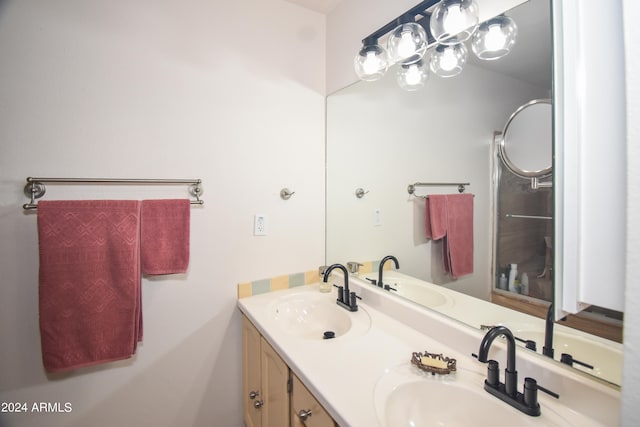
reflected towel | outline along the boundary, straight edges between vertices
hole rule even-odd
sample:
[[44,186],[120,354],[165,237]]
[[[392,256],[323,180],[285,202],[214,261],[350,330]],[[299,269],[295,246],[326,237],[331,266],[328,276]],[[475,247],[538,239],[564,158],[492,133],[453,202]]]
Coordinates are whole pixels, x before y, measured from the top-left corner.
[[180,273],[186,273],[189,264],[190,224],[190,201],[186,199],[176,199],[172,200],[143,200],[141,207],[141,265],[143,274],[158,275]]
[[39,315],[43,363],[47,372],[58,372],[131,357],[142,335],[142,320],[140,299],[139,240],[140,201],[116,201],[42,201],[38,204],[39,274]]
[[447,228],[447,209],[446,198],[442,195],[431,195],[425,199],[425,217],[426,221],[425,225],[426,231],[426,237],[430,239],[437,240],[441,239],[446,236]]
[[443,267],[445,272],[449,272],[454,279],[473,272],[473,253],[474,249],[473,232],[473,194],[452,194],[450,195],[430,195],[426,203],[426,213],[427,237],[436,240],[443,239]]

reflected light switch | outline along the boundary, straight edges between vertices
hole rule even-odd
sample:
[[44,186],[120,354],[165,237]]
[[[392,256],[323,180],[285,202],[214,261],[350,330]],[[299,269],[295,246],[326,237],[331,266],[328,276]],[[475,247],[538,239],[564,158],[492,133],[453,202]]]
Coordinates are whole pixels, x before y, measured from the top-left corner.
[[382,220],[381,209],[379,208],[375,208],[374,211],[374,221],[373,225],[376,226],[381,226],[382,224]]

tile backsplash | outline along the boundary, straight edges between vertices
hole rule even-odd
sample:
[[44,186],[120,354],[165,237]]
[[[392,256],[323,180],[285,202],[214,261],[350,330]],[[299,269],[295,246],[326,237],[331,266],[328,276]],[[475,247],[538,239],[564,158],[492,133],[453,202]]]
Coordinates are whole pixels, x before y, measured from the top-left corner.
[[[237,286],[237,295],[238,299],[252,296],[274,291],[312,284],[320,282],[319,271],[317,267],[316,269],[303,272],[286,275],[240,283]],[[359,270],[359,274],[366,274],[378,270],[379,261],[368,261],[363,263]],[[390,263],[385,264],[385,270],[390,268]]]
[[317,283],[320,281],[319,272],[317,268],[316,269],[303,272],[252,281],[250,282],[238,283],[237,292],[238,299],[269,292]]

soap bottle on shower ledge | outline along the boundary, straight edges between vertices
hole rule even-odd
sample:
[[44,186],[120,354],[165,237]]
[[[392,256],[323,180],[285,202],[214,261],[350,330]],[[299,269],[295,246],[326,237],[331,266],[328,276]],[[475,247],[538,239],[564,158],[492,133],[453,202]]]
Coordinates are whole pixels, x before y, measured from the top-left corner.
[[501,275],[499,279],[498,288],[502,290],[506,290],[508,289],[507,278],[506,279],[505,273],[501,273]]
[[521,276],[520,282],[521,284],[521,293],[524,295],[529,295],[529,283],[528,274],[524,271]]
[[508,284],[508,290],[511,292],[515,292],[517,293],[516,281],[515,280],[517,276],[517,264],[513,263],[510,266]]

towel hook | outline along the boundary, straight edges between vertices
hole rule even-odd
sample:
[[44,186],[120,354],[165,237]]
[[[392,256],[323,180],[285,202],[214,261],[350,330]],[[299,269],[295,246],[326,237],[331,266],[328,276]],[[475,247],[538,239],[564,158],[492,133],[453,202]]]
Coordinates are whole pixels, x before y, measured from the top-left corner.
[[284,200],[288,200],[292,197],[291,196],[295,194],[295,191],[292,192],[292,191],[287,188],[283,188],[280,192],[280,197]]
[[366,190],[366,191],[362,188],[357,188],[355,192],[356,197],[360,199],[361,198],[363,198],[368,192],[369,194],[369,190]]

